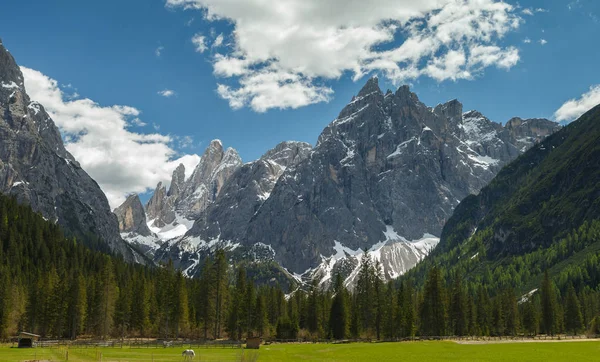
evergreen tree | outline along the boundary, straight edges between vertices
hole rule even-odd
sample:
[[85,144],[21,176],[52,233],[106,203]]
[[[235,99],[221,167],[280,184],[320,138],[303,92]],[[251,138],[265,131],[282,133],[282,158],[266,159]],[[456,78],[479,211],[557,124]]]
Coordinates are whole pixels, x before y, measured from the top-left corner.
[[549,277],[547,269],[544,274],[544,278],[541,287],[541,301],[542,323],[542,329],[545,334],[552,335],[556,332],[556,308],[556,296],[555,292],[554,287]]
[[565,306],[565,327],[567,331],[575,335],[582,329],[583,325],[583,320],[580,303],[574,288],[571,283],[568,288]]
[[343,284],[342,276],[338,273],[335,278],[334,289],[335,294],[330,312],[329,322],[330,330],[330,334],[333,339],[342,339],[346,338],[348,327],[348,300],[347,291]]
[[219,249],[216,253],[214,268],[214,279],[213,279],[215,295],[215,316],[214,337],[219,339],[221,334],[222,324],[226,310],[227,290],[228,281],[227,274],[227,265],[224,249]]
[[457,272],[455,276],[451,294],[450,316],[451,316],[450,324],[454,335],[463,336],[468,333],[468,309],[467,298],[464,291],[461,275]]
[[374,274],[374,267],[370,256],[367,250],[364,250],[360,263],[358,275],[356,281],[355,291],[357,304],[356,305],[359,321],[360,323],[357,331],[364,331],[368,333],[373,326],[375,317],[375,310],[376,304],[374,300],[375,296],[374,289],[374,283],[375,279]]
[[421,306],[421,334],[427,336],[442,336],[446,335],[447,308],[446,307],[446,295],[440,271],[437,267],[433,267],[429,273],[424,288],[423,302]]

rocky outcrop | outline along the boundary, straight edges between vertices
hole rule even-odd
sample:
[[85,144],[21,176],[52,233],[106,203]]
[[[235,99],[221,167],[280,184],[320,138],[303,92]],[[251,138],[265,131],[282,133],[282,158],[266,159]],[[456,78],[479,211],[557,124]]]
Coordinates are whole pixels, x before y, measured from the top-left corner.
[[25,90],[22,73],[11,55],[0,42],[0,192],[15,196],[19,202],[28,204],[47,219],[58,223],[66,232],[84,242],[88,241],[95,245],[97,237],[114,252],[122,254],[126,259],[145,262],[120,238],[117,219],[111,211],[106,197],[97,184],[81,167],[71,154],[65,149],[59,130],[41,104],[30,100]]
[[132,194],[127,198],[125,202],[116,209],[114,211],[119,223],[119,229],[121,233],[135,233],[144,236],[149,236],[152,234],[147,225],[145,212],[142,204],[137,194]]
[[[161,262],[172,258],[177,266],[187,270],[192,273],[203,253],[216,242],[223,242],[230,245],[240,242],[248,224],[257,211],[269,196],[276,182],[286,169],[291,167],[308,157],[312,147],[307,143],[287,141],[279,144],[257,160],[243,165],[234,172],[223,187],[219,197],[198,217],[190,231],[180,240],[164,244],[156,253],[156,260]],[[256,254],[256,249],[251,252]],[[265,250],[269,256],[269,250]]]

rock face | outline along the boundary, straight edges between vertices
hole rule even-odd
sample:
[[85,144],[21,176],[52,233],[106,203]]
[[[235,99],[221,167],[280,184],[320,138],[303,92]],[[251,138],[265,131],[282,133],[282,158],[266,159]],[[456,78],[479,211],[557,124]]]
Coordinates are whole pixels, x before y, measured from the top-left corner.
[[[257,160],[243,165],[233,173],[223,187],[219,196],[196,220],[191,230],[181,239],[165,243],[161,249],[156,253],[156,260],[163,261],[170,259],[174,260],[176,266],[182,267],[192,273],[205,251],[212,245],[223,242],[227,244],[239,243],[249,223],[261,206],[270,195],[277,181],[286,169],[292,168],[299,162],[307,158],[311,150],[311,146],[307,143],[299,142],[282,142]],[[267,258],[273,256],[266,244],[264,248],[259,247],[251,252],[266,252]]]
[[20,202],[28,204],[47,219],[58,223],[68,233],[85,242],[95,243],[94,239],[98,237],[113,251],[121,254],[128,260],[144,261],[120,238],[117,219],[111,212],[107,199],[95,181],[83,170],[75,159],[65,148],[58,129],[41,104],[30,100],[25,90],[22,73],[11,55],[0,42],[0,192],[15,196]]
[[443,226],[457,204],[467,195],[478,192],[503,166],[522,152],[521,144],[527,142],[526,149],[559,127],[555,122],[536,119],[537,127],[529,127],[530,121],[512,122],[505,127],[490,121],[476,112],[463,113],[461,104],[455,100],[432,108],[425,106],[405,85],[394,92],[381,93],[376,78],[372,78],[322,133],[312,154],[294,169],[285,172],[278,181],[272,193],[249,224],[243,243],[248,244],[259,242],[269,243],[274,250],[276,260],[292,271],[300,273],[319,264],[324,256],[333,255],[336,241],[350,250],[369,248],[383,240],[392,241],[387,235],[397,235],[396,240],[420,240],[427,234],[439,236]]
[[[159,182],[154,192],[146,205],[144,217],[148,231],[142,230],[130,230],[125,223],[120,223],[120,231],[127,241],[140,247],[150,255],[165,241],[184,235],[206,208],[214,202],[221,193],[224,186],[233,173],[241,167],[242,161],[237,151],[232,148],[224,150],[220,140],[213,140],[205,151],[189,179],[186,180],[185,168],[182,163],[174,170],[169,188]],[[129,199],[114,212],[129,207]]]
[[152,234],[147,225],[145,212],[142,204],[137,194],[133,194],[128,197],[125,202],[116,209],[114,211],[119,223],[119,230],[123,233],[135,233],[144,236],[149,236]]

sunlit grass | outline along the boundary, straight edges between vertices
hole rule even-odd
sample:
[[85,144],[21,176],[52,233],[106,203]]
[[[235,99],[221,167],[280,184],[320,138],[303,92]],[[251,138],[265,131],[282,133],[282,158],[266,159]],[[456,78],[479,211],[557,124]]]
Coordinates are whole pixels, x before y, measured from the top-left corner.
[[[463,345],[449,342],[360,343],[335,345],[331,344],[281,344],[263,345],[258,352],[236,349],[204,348],[194,348],[196,355],[195,361],[253,361],[257,352],[259,361],[417,361],[523,361],[597,361],[600,354],[600,341],[583,341],[579,342],[545,343],[515,343]],[[155,362],[182,361],[181,348],[88,348],[90,349],[68,349],[69,361],[79,362],[98,361],[109,362],[148,361]],[[38,360],[65,361],[67,349],[21,349],[2,347],[0,351],[0,361],[15,361]]]

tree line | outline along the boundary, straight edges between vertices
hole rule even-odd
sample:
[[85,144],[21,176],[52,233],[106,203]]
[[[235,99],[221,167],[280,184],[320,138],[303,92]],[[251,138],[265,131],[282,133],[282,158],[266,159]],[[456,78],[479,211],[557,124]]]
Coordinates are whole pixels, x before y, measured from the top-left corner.
[[558,287],[547,272],[536,292],[523,296],[510,286],[494,289],[467,281],[460,272],[448,272],[440,267],[431,267],[422,286],[410,278],[385,283],[379,263],[364,253],[351,291],[341,275],[334,275],[331,283],[314,281],[304,288],[288,291],[278,286],[258,285],[246,272],[248,264],[232,268],[224,250],[218,250],[205,260],[199,278],[185,278],[171,263],[156,267],[129,264],[118,257],[90,249],[73,238],[65,238],[59,227],[12,199],[0,195],[0,338],[5,338],[23,330],[54,338],[92,337],[97,338],[144,337],[210,339],[225,338],[239,340],[251,336],[285,339],[306,338],[326,339],[371,338],[390,340],[419,336],[472,335],[498,336],[524,334],[600,333],[600,294],[597,289],[583,283],[571,283],[577,278],[558,279],[560,283],[568,282],[566,287]]

